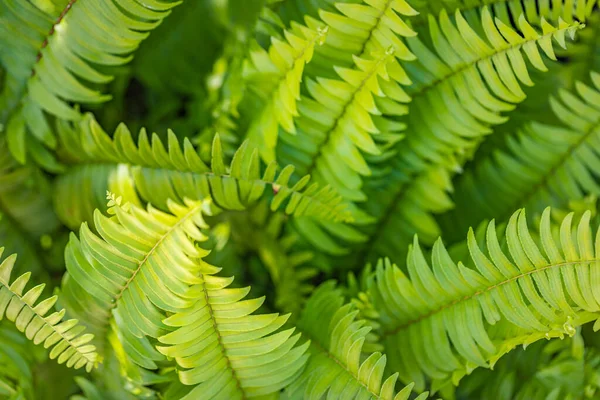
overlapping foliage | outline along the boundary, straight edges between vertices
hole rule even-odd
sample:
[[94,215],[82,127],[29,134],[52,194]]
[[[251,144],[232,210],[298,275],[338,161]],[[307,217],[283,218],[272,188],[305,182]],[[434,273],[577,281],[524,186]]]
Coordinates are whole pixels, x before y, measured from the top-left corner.
[[597,214],[600,160],[600,4],[589,0],[0,0],[0,245],[7,256],[0,261],[0,397],[11,399],[426,399],[584,399],[600,397],[599,361],[600,295],[600,219]]

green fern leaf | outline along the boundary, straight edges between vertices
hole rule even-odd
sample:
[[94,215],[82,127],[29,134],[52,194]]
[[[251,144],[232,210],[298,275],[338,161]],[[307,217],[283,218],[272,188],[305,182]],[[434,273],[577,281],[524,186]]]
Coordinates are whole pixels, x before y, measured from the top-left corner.
[[595,179],[596,167],[600,161],[596,148],[600,135],[600,74],[593,72],[591,76],[594,88],[577,81],[574,94],[561,89],[558,98],[550,98],[551,108],[564,126],[554,126],[532,122],[513,138],[507,138],[508,151],[498,151],[483,159],[458,181],[456,195],[456,209],[449,214],[444,222],[444,226],[453,225],[452,238],[456,237],[457,233],[466,231],[468,226],[495,215],[501,220],[507,219],[512,209],[524,207],[534,213],[539,213],[548,205],[565,209],[571,200],[580,200],[587,194],[600,195],[600,187]]
[[442,381],[452,378],[455,383],[466,373],[477,367],[493,367],[496,360],[516,346],[530,343],[543,338],[561,337],[574,334],[575,327],[598,318],[600,310],[599,299],[595,283],[599,258],[596,252],[599,247],[593,243],[589,212],[584,214],[576,230],[571,230],[572,214],[566,217],[556,233],[550,225],[550,210],[546,209],[543,215],[538,238],[534,238],[528,231],[524,211],[517,211],[511,218],[505,231],[507,250],[499,243],[494,222],[490,223],[487,230],[487,249],[481,249],[471,230],[467,241],[471,257],[467,262],[471,269],[452,260],[440,240],[433,246],[431,267],[426,260],[416,238],[407,258],[408,277],[387,260],[378,264],[375,281],[370,289],[382,324],[382,339],[392,365],[405,381],[415,381],[419,388],[424,387],[424,375]]
[[[54,9],[49,15],[37,9],[29,2],[12,0],[3,0],[0,5],[3,17],[2,26],[6,28],[0,32],[1,44],[12,43],[6,50],[6,57],[17,61],[11,67],[11,88],[2,99],[9,107],[3,113],[0,123],[5,124],[10,147],[16,159],[23,163],[26,156],[26,144],[35,159],[55,172],[60,168],[37,141],[52,149],[56,148],[56,139],[44,113],[66,120],[80,120],[81,114],[68,103],[71,102],[93,104],[107,101],[111,97],[82,83],[79,79],[95,84],[104,84],[111,80],[111,76],[100,72],[98,66],[116,66],[125,64],[131,60],[131,54],[148,35],[149,31],[157,26],[179,2],[162,2],[154,1],[143,3],[127,0],[118,0],[114,2],[68,0],[62,10]],[[96,33],[105,32],[104,36]]]
[[380,131],[370,114],[381,115],[374,98],[383,94],[379,77],[389,80],[387,64],[393,53],[389,51],[381,54],[375,60],[356,59],[357,69],[339,68],[337,71],[342,80],[321,79],[317,81],[309,80],[307,86],[313,100],[306,98],[299,105],[300,117],[297,121],[299,131],[297,135],[282,134],[282,158],[284,162],[294,163],[302,173],[314,175],[319,182],[330,182],[333,186],[345,199],[355,201],[366,200],[360,189],[362,183],[360,176],[370,175],[370,170],[360,150],[373,154],[381,154],[371,137]]
[[[65,310],[47,315],[48,311],[53,307],[57,300],[57,295],[36,303],[46,284],[38,285],[23,294],[23,290],[29,281],[30,273],[25,273],[10,283],[11,273],[16,260],[16,254],[5,259],[0,265],[0,319],[6,317],[9,321],[14,322],[17,329],[25,334],[27,338],[37,345],[43,343],[45,348],[51,348],[49,355],[51,359],[57,359],[59,364],[65,363],[69,367],[77,369],[84,367],[89,372],[93,369],[97,361],[97,354],[93,345],[88,344],[94,337],[90,334],[81,334],[85,328],[77,324],[77,320],[70,320],[62,321]],[[0,248],[0,257],[4,249]]]
[[[116,167],[124,164],[128,166],[133,184],[143,199],[165,210],[168,199],[183,202],[185,198],[200,200],[210,196],[216,205],[226,210],[243,210],[265,194],[267,186],[271,186],[275,193],[271,203],[272,210],[284,209],[286,213],[297,217],[312,216],[326,220],[349,220],[351,216],[341,198],[328,186],[320,187],[314,183],[309,184],[310,176],[305,176],[293,185],[289,183],[294,169],[291,165],[278,172],[276,162],[269,163],[262,175],[257,153],[250,150],[247,143],[241,146],[234,156],[230,166],[225,165],[219,137],[215,137],[212,150],[212,160],[210,168],[204,164],[188,139],[184,140],[182,149],[175,135],[170,131],[167,151],[157,135],[153,135],[151,142],[144,130],[140,133],[137,147],[125,125],[118,126],[113,140],[89,115],[76,131],[65,125],[58,130],[65,152],[64,160],[76,166],[59,180],[55,201],[59,206],[59,215],[67,222],[71,220],[72,207],[70,202],[77,199],[70,195],[82,182],[72,175],[77,174],[86,180],[89,175],[77,170],[86,167],[92,174],[98,171],[101,181],[89,180],[98,190],[93,193],[97,198],[109,188],[116,190],[117,182],[101,183],[112,173],[120,174]],[[95,201],[87,202],[100,207]],[[107,164],[113,166],[108,171]]]
[[116,216],[109,218],[96,211],[94,215],[96,228],[100,236],[91,232],[86,223],[82,223],[79,240],[73,233],[65,252],[68,275],[62,286],[73,313],[84,320],[97,335],[99,349],[103,348],[110,322],[115,318],[123,340],[136,351],[131,353],[133,359],[146,368],[156,369],[155,361],[162,359],[145,337],[156,338],[168,332],[168,328],[162,321],[166,312],[178,312],[191,306],[194,302],[187,293],[190,286],[196,283],[198,279],[195,275],[204,265],[196,259],[206,256],[207,252],[194,246],[195,241],[202,241],[206,238],[199,230],[206,227],[202,215],[209,206],[209,202],[187,202],[185,207],[169,201],[169,213],[162,212],[149,206],[147,211],[130,205],[126,209],[120,205],[121,199],[111,195],[108,211]]
[[[344,300],[340,290],[335,288],[335,282],[326,282],[317,289],[308,301],[298,322],[299,329],[310,339],[310,360],[304,372],[286,391],[291,399],[309,399],[332,398],[357,399],[366,398],[407,400],[411,393],[412,385],[408,385],[397,393],[395,387],[398,374],[394,374],[383,380],[387,358],[379,352],[372,353],[361,363],[361,353],[365,339],[371,328],[365,325],[365,321],[356,319],[358,312],[351,304],[343,305]],[[417,397],[419,400],[427,398],[427,392]]]
[[199,283],[191,288],[196,302],[186,310],[175,314],[164,320],[164,324],[177,330],[158,338],[165,346],[156,346],[159,351],[169,357],[174,357],[180,367],[179,378],[184,385],[196,385],[183,399],[251,398],[274,394],[296,379],[308,357],[305,353],[309,344],[294,347],[299,338],[299,334],[292,336],[294,328],[277,332],[285,323],[290,315],[280,316],[276,314],[250,315],[263,304],[264,298],[241,300],[249,293],[249,288],[227,288],[234,279],[215,276],[217,268],[206,266],[200,270]]
[[552,39],[564,47],[566,34],[573,36],[582,26],[578,21],[568,24],[561,20],[556,28],[544,21],[542,33],[536,32],[521,14],[518,25],[525,34],[520,34],[498,19],[494,21],[488,8],[484,8],[481,15],[481,28],[485,33],[485,41],[457,10],[455,17],[456,26],[443,10],[438,21],[431,16],[429,26],[435,54],[417,38],[408,38],[409,46],[422,64],[410,74],[414,83],[407,91],[413,98],[407,120],[407,134],[397,158],[392,161],[393,172],[383,185],[374,185],[366,197],[377,199],[366,209],[377,221],[365,230],[370,238],[363,253],[369,261],[385,255],[395,261],[404,259],[406,247],[399,243],[409,244],[413,233],[418,233],[429,246],[442,231],[431,213],[440,214],[453,207],[447,193],[452,191],[451,177],[461,170],[469,155],[491,130],[491,126],[505,122],[506,118],[501,113],[512,109],[525,98],[520,84],[532,85],[526,65],[526,58],[539,70],[546,70],[541,54],[545,54],[548,58],[555,59]]
[[330,29],[329,38],[322,47],[316,49],[314,61],[306,67],[308,75],[313,77],[336,78],[334,67],[352,68],[354,64],[353,55],[369,60],[373,55],[384,52],[391,48],[394,52],[395,59],[390,60],[389,67],[391,78],[395,81],[404,84],[411,83],[400,61],[411,61],[416,58],[407,47],[402,38],[411,37],[416,34],[401,17],[406,16],[413,17],[417,13],[405,0],[371,0],[362,2],[336,2],[331,9],[324,7],[317,13],[322,22],[310,17],[305,17],[307,24],[311,27],[317,27],[324,23]]
[[245,79],[249,81],[249,86],[258,92],[259,96],[265,97],[265,104],[259,114],[254,119],[246,137],[258,148],[261,156],[267,162],[275,161],[275,150],[279,127],[290,133],[295,134],[296,130],[293,119],[298,114],[296,102],[300,97],[300,85],[304,69],[304,65],[312,59],[315,46],[324,42],[327,29],[311,30],[302,25],[293,23],[291,31],[284,31],[285,41],[275,38],[271,38],[272,44],[267,52],[258,46],[250,54],[244,73]]

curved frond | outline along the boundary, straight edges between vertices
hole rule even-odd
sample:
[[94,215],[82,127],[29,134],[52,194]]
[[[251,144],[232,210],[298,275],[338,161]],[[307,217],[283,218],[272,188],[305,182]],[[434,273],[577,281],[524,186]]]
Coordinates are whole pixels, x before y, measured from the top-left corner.
[[156,338],[168,332],[169,328],[162,322],[167,312],[174,313],[190,307],[194,302],[188,292],[190,287],[198,282],[197,273],[204,267],[201,258],[209,253],[195,246],[195,242],[206,240],[200,229],[206,227],[203,218],[203,212],[207,212],[209,201],[187,202],[184,206],[168,201],[169,213],[160,211],[150,206],[145,210],[132,205],[120,206],[121,199],[111,194],[108,211],[115,217],[106,217],[99,210],[94,213],[95,227],[99,234],[93,233],[85,222],[81,226],[79,238],[72,234],[65,253],[68,276],[63,283],[63,291],[71,312],[84,320],[97,335],[98,344],[101,348],[111,321],[115,320],[125,346],[129,346],[131,357],[146,368],[154,369],[161,358],[146,338]]
[[6,132],[13,155],[21,162],[25,161],[26,149],[33,154],[37,161],[54,170],[58,168],[49,158],[43,147],[32,141],[39,141],[52,150],[58,144],[45,114],[66,120],[79,120],[81,115],[69,102],[93,104],[106,101],[111,98],[93,87],[109,82],[112,77],[100,71],[100,67],[124,65],[132,59],[131,54],[148,35],[170,12],[179,2],[162,2],[154,1],[143,3],[128,0],[102,1],[97,0],[87,1],[68,0],[61,11],[49,3],[49,10],[41,11],[28,1],[4,0],[0,6],[3,10],[0,37],[2,45],[9,47],[0,51],[12,64],[9,90],[3,92],[2,99],[7,106],[0,123],[6,124]]
[[598,148],[600,141],[600,74],[592,73],[593,88],[580,82],[576,83],[574,93],[561,89],[558,98],[550,98],[551,108],[564,126],[554,126],[532,122],[514,137],[507,138],[507,150],[495,152],[474,165],[467,173],[458,180],[456,194],[456,209],[451,212],[444,221],[444,226],[453,226],[446,231],[454,233],[453,237],[467,230],[468,226],[493,216],[503,221],[509,217],[511,211],[522,206],[534,213],[539,213],[547,206],[566,208],[570,200],[580,200],[588,194],[600,195],[600,186],[597,181],[598,167],[600,163]]
[[[92,334],[81,334],[86,328],[78,324],[74,319],[62,321],[65,314],[64,310],[47,315],[58,299],[56,295],[36,303],[46,284],[37,285],[23,294],[24,289],[29,280],[30,274],[26,273],[20,276],[11,283],[10,278],[16,259],[16,255],[10,255],[0,265],[0,319],[5,318],[14,323],[18,330],[24,333],[28,339],[37,345],[43,343],[44,348],[51,348],[49,355],[50,359],[56,359],[59,364],[66,363],[67,367],[78,369],[84,367],[89,372],[94,368],[97,358],[95,346],[88,344],[93,338]],[[4,249],[0,247],[0,257]]]
[[400,372],[401,380],[414,381],[421,389],[424,385],[426,377],[443,382],[451,379],[455,383],[476,367],[493,367],[497,360],[516,346],[531,343],[543,338],[561,337],[575,334],[575,327],[599,318],[600,298],[596,285],[599,263],[600,235],[596,235],[595,244],[590,223],[590,213],[586,212],[576,228],[572,227],[572,213],[564,219],[559,229],[552,229],[549,208],[543,214],[538,237],[530,234],[523,209],[518,211],[510,218],[505,233],[505,244],[499,242],[494,221],[488,225],[485,246],[479,245],[471,229],[467,242],[471,259],[456,263],[450,258],[440,239],[434,244],[430,264],[425,257],[416,238],[407,256],[408,276],[388,260],[379,263],[375,276],[376,280],[370,289],[382,328],[382,339],[392,367]]
[[[521,85],[532,85],[525,59],[539,70],[546,70],[541,53],[555,60],[552,39],[564,47],[566,34],[573,36],[582,26],[578,21],[568,24],[561,20],[556,28],[544,21],[542,33],[537,32],[521,15],[519,25],[524,34],[520,34],[498,19],[494,20],[488,8],[482,10],[481,30],[485,31],[485,38],[479,35],[457,10],[454,24],[444,10],[438,19],[430,18],[430,29],[434,53],[417,38],[408,39],[409,45],[419,60],[409,72],[414,84],[406,90],[413,99],[406,120],[406,137],[398,148],[398,155],[391,163],[392,171],[383,184],[374,184],[366,196],[377,200],[367,205],[367,210],[377,221],[365,229],[370,239],[362,253],[371,260],[384,255],[397,262],[405,257],[406,246],[416,231],[429,246],[441,231],[432,214],[443,213],[453,207],[447,193],[452,191],[451,176],[458,172],[485,135],[492,132],[491,127],[507,120],[501,113],[511,110],[525,98]],[[374,246],[388,250],[380,253]]]
[[299,338],[299,334],[292,336],[294,328],[279,331],[290,315],[280,316],[276,314],[250,315],[262,305],[264,298],[242,300],[249,292],[249,288],[227,288],[234,279],[215,276],[219,269],[208,265],[201,267],[198,283],[191,288],[195,303],[186,310],[173,314],[162,322],[175,330],[159,338],[163,346],[156,346],[159,351],[169,357],[175,358],[180,368],[178,377],[184,385],[196,385],[183,399],[253,398],[276,393],[298,377],[308,357],[306,351],[309,343],[294,347]]
[[[411,393],[412,385],[405,386],[399,393],[395,389],[398,373],[394,374],[384,379],[387,357],[379,352],[372,353],[361,362],[363,345],[371,327],[365,325],[365,321],[356,318],[358,313],[352,304],[345,304],[340,288],[336,290],[334,282],[326,282],[317,289],[308,301],[298,322],[298,326],[302,333],[310,339],[310,358],[307,366],[300,377],[286,391],[291,399],[319,399],[325,396],[329,399],[358,399],[365,398],[407,400]],[[427,392],[416,398],[420,400],[427,398]]]
[[181,202],[187,199],[201,200],[210,197],[217,206],[229,210],[242,210],[265,195],[267,187],[271,187],[274,194],[271,203],[272,210],[284,209],[287,214],[297,216],[312,216],[326,220],[347,220],[351,217],[340,197],[330,186],[319,187],[316,183],[309,184],[310,176],[305,176],[293,185],[289,183],[295,167],[288,166],[278,173],[276,162],[270,163],[261,175],[257,151],[250,150],[247,142],[237,151],[230,166],[225,165],[219,137],[215,137],[212,150],[212,160],[210,168],[202,161],[190,142],[185,138],[182,148],[173,132],[169,132],[167,150],[155,133],[150,140],[145,130],[141,131],[136,146],[131,134],[124,125],[119,125],[112,139],[92,118],[88,117],[74,130],[65,125],[58,131],[66,153],[64,159],[75,166],[59,179],[59,186],[62,190],[56,193],[55,203],[68,201],[70,191],[78,189],[62,182],[69,180],[77,184],[72,174],[81,174],[76,168],[87,168],[93,172],[96,168],[91,165],[114,165],[112,172],[98,166],[101,175],[115,173],[117,165],[128,165],[133,182],[129,186],[133,185],[142,198],[156,206],[166,210],[167,199]]
[[[507,120],[500,114],[511,110],[525,98],[521,85],[533,85],[527,69],[526,58],[536,70],[548,70],[542,59],[542,53],[552,60],[556,59],[552,43],[553,40],[562,47],[566,46],[565,35],[573,36],[583,25],[576,21],[568,24],[560,19],[556,27],[545,21],[542,22],[542,33],[536,31],[526,20],[524,15],[520,15],[518,22],[522,34],[491,15],[487,6],[481,12],[481,28],[476,29],[470,25],[460,12],[455,13],[456,23],[452,23],[446,12],[442,11],[438,20],[431,17],[429,26],[433,51],[417,38],[408,39],[409,44],[419,61],[412,64],[410,76],[414,84],[407,90],[413,99],[407,127],[410,131],[404,144],[406,161],[416,170],[422,169],[422,161],[443,162],[443,157],[470,151],[481,137],[491,132],[490,126],[499,124]],[[411,162],[411,154],[418,154],[420,163]],[[484,30],[485,36],[480,36],[476,30]]]

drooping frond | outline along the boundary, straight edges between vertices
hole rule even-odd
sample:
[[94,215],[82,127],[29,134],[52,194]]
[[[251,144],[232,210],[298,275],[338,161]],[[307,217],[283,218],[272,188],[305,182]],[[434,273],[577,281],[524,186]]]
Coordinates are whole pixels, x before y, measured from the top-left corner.
[[505,221],[514,209],[524,207],[534,213],[540,213],[547,206],[566,208],[570,200],[580,200],[588,194],[600,195],[600,187],[597,181],[598,167],[600,163],[598,148],[600,141],[600,74],[592,73],[593,88],[578,81],[574,93],[561,90],[557,98],[550,98],[551,108],[564,126],[553,126],[532,122],[515,136],[507,138],[507,150],[495,152],[474,165],[457,183],[456,198],[456,209],[451,212],[443,222],[446,227],[453,227],[445,231],[454,233],[453,238],[464,233],[469,226],[493,216]]
[[87,223],[82,224],[79,237],[72,233],[65,254],[68,276],[63,283],[63,292],[73,314],[85,321],[96,334],[99,348],[104,344],[110,324],[114,319],[125,346],[132,346],[131,357],[142,366],[152,369],[156,368],[155,361],[162,359],[145,337],[156,338],[168,332],[169,328],[162,322],[167,312],[172,313],[184,310],[194,303],[188,292],[190,287],[198,282],[197,273],[205,267],[201,259],[209,253],[195,246],[196,241],[202,241],[206,239],[199,229],[206,228],[203,216],[209,206],[210,201],[186,202],[185,206],[168,201],[169,213],[160,211],[150,206],[145,210],[132,205],[120,206],[121,199],[110,195],[109,212],[115,217],[107,217],[97,210],[93,215],[98,236],[90,230]]
[[252,145],[257,147],[262,158],[268,163],[274,161],[279,127],[292,134],[296,133],[294,122],[294,117],[298,114],[296,101],[300,99],[300,86],[305,66],[312,58],[315,46],[324,42],[327,29],[318,29],[312,30],[300,24],[292,23],[292,29],[284,31],[285,41],[272,36],[270,48],[266,51],[258,46],[250,52],[249,59],[245,66],[244,76],[250,88],[263,100],[264,104],[254,119],[247,133],[247,137]]
[[294,347],[299,338],[299,334],[292,336],[294,328],[279,330],[285,323],[290,315],[280,316],[276,314],[250,315],[262,305],[264,298],[242,300],[249,292],[250,288],[227,288],[234,279],[215,276],[219,269],[205,264],[200,270],[197,281],[188,294],[195,302],[187,309],[172,315],[162,322],[175,330],[159,338],[163,346],[156,346],[160,352],[175,359],[180,368],[179,377],[182,384],[195,386],[183,399],[238,399],[259,397],[276,393],[298,377],[308,357],[306,351],[309,343]]
[[469,233],[467,241],[471,259],[456,263],[450,258],[440,239],[434,246],[430,264],[426,259],[416,239],[408,254],[406,266],[408,276],[387,260],[379,263],[373,284],[370,290],[382,327],[382,339],[392,367],[399,371],[402,381],[415,381],[418,387],[424,387],[425,376],[442,383],[451,380],[455,383],[476,367],[492,367],[500,357],[518,345],[531,343],[540,339],[573,335],[577,326],[600,317],[599,294],[595,283],[598,277],[600,234],[594,239],[590,223],[590,212],[585,213],[576,228],[572,227],[572,213],[564,219],[559,229],[553,229],[550,222],[550,209],[546,209],[542,217],[538,237],[530,234],[523,210],[517,211],[509,220],[505,233],[505,245],[499,242],[494,221],[487,228],[485,247],[478,244],[472,229]]
[[[0,319],[4,318],[15,323],[16,328],[37,345],[43,343],[44,348],[51,348],[49,355],[50,359],[56,359],[59,364],[65,363],[69,367],[77,369],[84,367],[89,373],[94,367],[97,360],[97,354],[93,345],[88,344],[94,337],[90,334],[81,334],[86,328],[77,324],[78,321],[73,319],[62,321],[65,311],[63,310],[47,315],[58,299],[56,295],[36,303],[46,284],[37,285],[23,294],[24,289],[30,279],[30,274],[26,273],[20,276],[11,283],[10,278],[17,256],[13,254],[0,263]],[[0,247],[0,258],[4,249]]]
[[[407,89],[412,98],[406,122],[406,138],[399,146],[399,155],[391,162],[392,172],[383,183],[375,183],[367,193],[368,198],[377,200],[367,205],[366,210],[378,221],[365,230],[371,238],[363,252],[368,259],[387,256],[398,262],[404,258],[406,246],[415,232],[421,235],[425,243],[430,244],[441,231],[431,214],[445,212],[452,206],[446,193],[453,189],[449,181],[454,173],[458,172],[485,135],[492,133],[491,126],[507,121],[501,113],[512,109],[525,98],[520,84],[532,84],[526,65],[526,57],[536,69],[546,70],[541,53],[554,60],[552,39],[564,47],[566,34],[573,35],[582,25],[576,21],[570,24],[561,21],[557,28],[544,21],[542,34],[538,32],[521,16],[518,26],[526,33],[522,35],[498,19],[494,21],[488,9],[483,8],[481,28],[485,33],[484,40],[457,11],[454,24],[445,12],[440,13],[439,22],[431,16],[430,27],[434,53],[417,38],[408,39],[409,45],[419,60],[409,71],[414,84]],[[378,251],[372,245],[389,250],[386,254]]]
[[[372,353],[363,360],[362,353],[363,344],[371,328],[365,325],[365,321],[356,318],[358,311],[350,304],[345,304],[340,288],[335,289],[335,283],[330,281],[323,284],[316,290],[308,301],[297,324],[304,335],[310,339],[310,358],[307,366],[297,381],[290,385],[286,391],[290,399],[320,399],[324,397],[331,399],[359,399],[363,398],[407,400],[411,394],[412,384],[397,392],[395,388],[398,374],[394,374],[384,379],[387,357],[379,352]],[[427,392],[417,397],[418,400],[427,399]]]
[[[309,184],[310,176],[305,176],[292,186],[289,182],[295,167],[289,166],[278,173],[276,162],[271,162],[261,175],[257,152],[251,150],[246,143],[237,151],[230,166],[225,165],[219,137],[215,137],[212,150],[212,160],[210,168],[202,161],[189,140],[185,139],[182,147],[173,133],[169,132],[167,150],[156,134],[150,140],[145,130],[140,131],[137,147],[125,125],[120,125],[112,138],[89,116],[74,130],[65,125],[58,131],[65,151],[65,162],[75,165],[59,179],[55,203],[70,204],[72,198],[69,194],[81,184],[72,174],[79,174],[85,179],[92,177],[88,182],[92,182],[99,190],[102,186],[93,179],[93,175],[85,175],[77,170],[84,167],[91,172],[98,171],[100,179],[124,172],[115,170],[118,165],[126,165],[133,181],[130,186],[134,186],[143,199],[164,210],[168,199],[181,202],[185,199],[201,200],[210,197],[217,206],[229,210],[243,210],[264,195],[268,186],[272,188],[274,194],[271,204],[273,210],[281,208],[288,214],[296,216],[313,216],[328,220],[348,220],[350,216],[340,198],[330,186],[319,187],[316,183]],[[60,208],[59,214],[68,222],[72,207]],[[100,194],[96,191],[92,195],[99,199]],[[111,164],[111,171],[105,168]]]
[[56,139],[45,114],[66,120],[79,120],[81,115],[69,102],[94,104],[110,99],[93,86],[109,82],[113,78],[100,71],[99,66],[116,66],[126,64],[131,58],[131,54],[156,26],[170,13],[170,9],[180,3],[151,1],[141,3],[127,0],[103,1],[96,0],[86,1],[68,0],[62,10],[46,2],[47,10],[41,11],[28,1],[4,0],[0,5],[3,28],[0,32],[1,54],[4,62],[9,66],[9,84],[2,94],[0,103],[2,111],[0,124],[6,124],[6,133],[11,151],[17,160],[24,162],[27,152],[31,153],[36,161],[55,171],[58,167],[37,140],[53,150],[56,146]]

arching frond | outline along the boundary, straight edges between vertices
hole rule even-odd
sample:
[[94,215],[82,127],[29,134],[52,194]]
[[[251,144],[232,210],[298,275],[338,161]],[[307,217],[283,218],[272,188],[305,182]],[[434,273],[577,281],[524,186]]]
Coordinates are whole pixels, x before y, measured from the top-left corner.
[[[3,260],[0,266],[0,319],[5,318],[14,323],[17,329],[25,334],[27,338],[37,345],[43,343],[44,348],[51,348],[49,355],[50,359],[56,359],[59,364],[65,363],[69,367],[77,369],[84,367],[89,373],[94,367],[97,360],[97,354],[93,345],[88,344],[94,336],[90,334],[81,334],[86,329],[77,323],[74,319],[62,321],[65,314],[64,310],[47,315],[58,299],[55,295],[36,304],[46,284],[37,285],[23,294],[24,289],[29,280],[30,274],[26,273],[20,276],[11,283],[10,278],[16,259],[16,255],[11,255]],[[4,249],[0,247],[0,258]]]
[[146,210],[130,205],[126,207],[120,205],[121,199],[110,195],[109,211],[114,217],[107,217],[98,211],[94,212],[96,235],[90,230],[87,223],[82,223],[79,239],[73,233],[65,251],[68,276],[63,283],[63,291],[71,312],[86,322],[97,335],[98,347],[102,347],[111,321],[115,320],[121,339],[130,351],[130,356],[142,366],[154,369],[160,356],[146,338],[156,338],[168,332],[169,328],[162,322],[167,312],[173,313],[184,310],[195,302],[188,292],[190,286],[198,283],[197,273],[204,267],[201,258],[209,253],[195,246],[196,241],[202,241],[206,239],[199,229],[206,227],[203,216],[209,206],[209,201],[189,202],[184,205],[168,202],[169,213],[160,211],[150,206]]
[[597,149],[600,142],[600,74],[592,73],[593,87],[578,82],[574,93],[561,90],[557,98],[550,98],[551,108],[564,126],[551,126],[533,122],[515,136],[507,138],[507,150],[496,152],[478,162],[458,180],[456,194],[456,208],[444,219],[444,225],[454,238],[466,231],[469,226],[493,216],[501,220],[507,219],[514,208],[525,207],[533,213],[540,213],[547,206],[566,208],[569,201],[582,199],[587,194],[600,195],[600,187],[597,181],[597,167],[600,163],[600,156]]
[[[59,168],[49,159],[45,149],[34,141],[38,141],[50,148],[56,148],[56,140],[45,114],[68,120],[78,120],[82,115],[68,103],[100,103],[110,98],[93,87],[111,81],[112,77],[100,71],[99,66],[112,66],[123,65],[132,59],[130,55],[147,36],[149,31],[157,26],[179,2],[157,2],[139,3],[126,0],[106,1],[65,1],[62,10],[47,2],[48,10],[40,11],[30,2],[6,0],[1,3],[3,28],[0,33],[1,53],[11,67],[9,71],[11,86],[3,92],[1,104],[6,104],[0,123],[6,124],[6,132],[12,153],[20,162],[24,162],[27,152],[31,152],[36,160],[55,170]],[[101,36],[96,32],[105,32]]]
[[249,288],[232,289],[228,287],[234,279],[215,276],[219,269],[205,264],[200,270],[197,284],[192,287],[190,294],[195,300],[194,304],[186,310],[173,314],[162,322],[176,330],[158,338],[163,345],[157,347],[159,351],[169,357],[175,358],[180,368],[178,377],[184,385],[196,385],[183,399],[253,398],[276,393],[298,377],[308,357],[306,351],[309,343],[294,347],[299,338],[299,334],[292,336],[294,328],[279,331],[290,315],[280,316],[276,314],[250,315],[263,304],[264,298],[241,300],[249,293]]
[[401,380],[415,381],[418,387],[424,387],[424,376],[443,382],[451,379],[455,383],[476,367],[492,367],[500,357],[518,345],[531,343],[540,339],[573,335],[576,327],[586,322],[598,319],[600,310],[599,299],[595,282],[598,272],[598,235],[595,246],[589,212],[584,214],[576,228],[572,228],[572,213],[564,219],[559,229],[553,229],[550,222],[550,210],[546,209],[543,215],[538,236],[532,236],[528,230],[524,210],[517,211],[509,220],[505,233],[506,244],[502,245],[498,238],[494,221],[487,228],[485,247],[479,246],[472,230],[469,234],[467,242],[472,259],[457,263],[451,259],[440,240],[434,245],[430,264],[426,259],[416,238],[407,258],[408,276],[387,260],[378,265],[374,283],[370,289],[382,326],[382,339],[392,367],[400,372]]
[[[557,28],[544,21],[543,33],[539,33],[521,16],[518,24],[526,34],[522,35],[498,19],[494,21],[488,9],[482,11],[482,30],[486,33],[483,39],[457,11],[455,25],[444,11],[438,21],[430,17],[430,27],[434,53],[417,38],[408,39],[409,46],[417,56],[421,65],[411,64],[410,76],[414,84],[407,89],[412,98],[407,119],[406,138],[399,147],[399,155],[391,163],[392,171],[384,183],[374,184],[372,190],[366,191],[368,198],[378,199],[368,205],[367,211],[375,217],[376,223],[365,229],[371,239],[363,253],[374,257],[389,256],[393,261],[403,260],[406,248],[401,243],[409,244],[413,233],[421,234],[424,243],[430,244],[441,231],[432,214],[445,212],[452,206],[447,193],[453,189],[450,183],[451,176],[461,170],[463,164],[485,135],[490,134],[492,126],[507,121],[502,113],[511,109],[525,98],[520,84],[532,84],[526,65],[526,57],[538,70],[546,70],[541,54],[554,59],[552,39],[564,47],[566,34],[572,35],[583,26],[576,21],[569,25],[561,20]],[[372,245],[387,249],[387,253],[377,252]]]
[[542,51],[549,59],[555,59],[552,40],[565,47],[565,35],[569,34],[573,38],[576,31],[584,26],[577,22],[567,23],[560,20],[556,28],[547,22],[542,22],[542,33],[537,32],[527,21],[522,14],[519,19],[520,34],[497,18],[493,19],[488,8],[483,8],[481,16],[481,28],[485,33],[485,38],[477,34],[460,12],[455,13],[456,25],[452,23],[445,11],[440,14],[439,21],[431,17],[429,26],[434,52],[425,46],[417,37],[408,40],[409,45],[422,65],[411,64],[411,78],[414,83],[408,90],[413,99],[408,124],[411,131],[406,140],[405,148],[407,160],[416,169],[420,169],[420,165],[411,160],[408,153],[416,153],[421,161],[442,162],[444,155],[458,154],[472,148],[482,136],[491,132],[490,126],[504,122],[506,118],[501,116],[502,112],[512,110],[514,105],[524,100],[524,94],[520,85],[532,85],[526,65],[526,57],[533,67],[542,71],[547,69],[541,58]]
[[[302,313],[298,325],[304,335],[310,338],[310,350],[311,357],[304,373],[286,390],[291,399],[306,399],[335,398],[354,399],[367,398],[407,400],[411,394],[412,384],[397,392],[395,388],[398,374],[393,374],[384,380],[387,357],[379,352],[372,353],[361,363],[363,343],[370,330],[363,320],[356,319],[358,312],[351,304],[344,305],[344,299],[340,289],[335,289],[335,282],[325,282],[313,293]],[[418,400],[427,399],[427,392],[417,397]]]
[[[182,148],[173,132],[169,132],[167,150],[156,134],[150,140],[145,130],[140,131],[137,147],[125,125],[119,125],[112,139],[89,115],[85,121],[76,126],[76,131],[65,125],[58,131],[65,150],[65,161],[76,166],[59,179],[55,202],[69,204],[70,193],[83,183],[72,174],[79,174],[85,179],[94,176],[78,172],[77,168],[86,168],[92,173],[97,170],[100,178],[124,172],[116,170],[117,165],[125,164],[130,169],[133,185],[142,198],[156,206],[166,210],[167,199],[181,202],[187,199],[201,200],[210,197],[217,206],[229,210],[242,210],[255,202],[264,195],[269,185],[274,193],[271,205],[273,210],[283,208],[287,214],[297,216],[312,216],[324,219],[349,220],[351,216],[339,197],[330,186],[319,187],[316,183],[309,184],[310,176],[305,176],[293,185],[289,183],[295,167],[289,166],[278,173],[276,162],[270,163],[261,175],[257,152],[251,151],[246,143],[237,151],[230,166],[225,165],[219,137],[214,138],[211,167],[204,164],[190,142],[185,138]],[[93,178],[85,185],[96,184]],[[107,165],[115,166],[110,170],[105,169]],[[118,182],[108,182],[110,186]],[[70,213],[70,208],[64,211]]]
[[267,163],[275,160],[275,151],[279,127],[292,134],[296,133],[294,122],[294,117],[298,114],[296,102],[300,97],[300,87],[305,64],[310,62],[316,45],[323,43],[328,29],[318,29],[312,30],[300,24],[292,23],[292,29],[284,31],[285,41],[273,37],[268,52],[257,45],[251,52],[244,73],[250,87],[258,96],[263,98],[264,104],[258,115],[254,118],[247,134],[249,141],[258,148],[261,156]]

